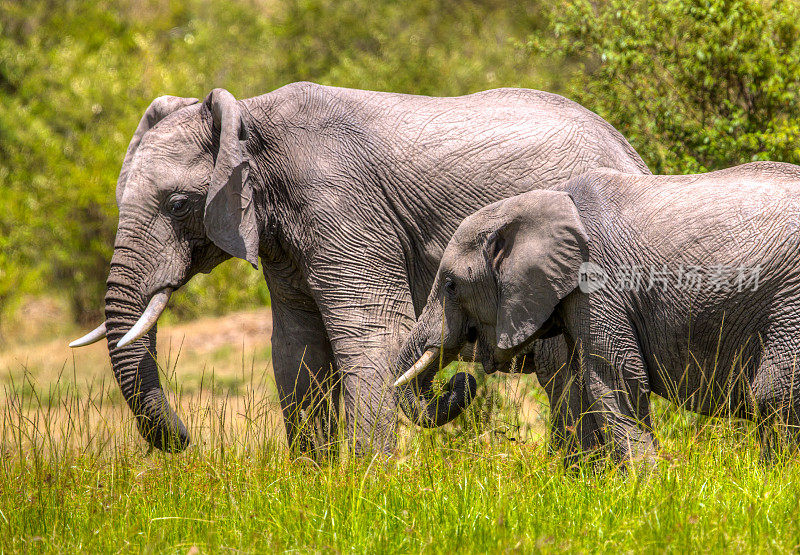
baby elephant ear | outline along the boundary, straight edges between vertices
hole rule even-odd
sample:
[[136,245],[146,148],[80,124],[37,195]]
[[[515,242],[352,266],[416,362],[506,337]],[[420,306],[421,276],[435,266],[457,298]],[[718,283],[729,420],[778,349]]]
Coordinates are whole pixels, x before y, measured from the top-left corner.
[[234,97],[225,89],[214,89],[205,100],[203,105],[212,112],[214,133],[219,133],[219,148],[216,158],[205,206],[204,223],[207,235],[220,248],[231,255],[248,261],[257,269],[258,264],[259,236],[253,197],[253,189],[248,179],[250,170],[245,144],[247,133],[241,110]]
[[499,226],[486,237],[486,253],[498,285],[497,346],[501,349],[516,348],[532,337],[552,314],[557,304],[578,286],[579,270],[582,263],[588,259],[587,236],[574,202],[568,193],[555,191],[533,191],[505,202],[498,221]]
[[168,115],[182,108],[200,102],[195,98],[187,98],[165,95],[153,100],[142,117],[129,144],[122,166],[118,180],[116,194],[117,205],[119,205],[123,196],[131,163],[144,134]]

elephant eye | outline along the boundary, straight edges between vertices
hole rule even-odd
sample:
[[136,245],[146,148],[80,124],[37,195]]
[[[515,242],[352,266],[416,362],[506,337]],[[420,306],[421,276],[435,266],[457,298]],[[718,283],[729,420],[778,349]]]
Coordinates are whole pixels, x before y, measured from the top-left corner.
[[190,203],[187,195],[176,193],[171,195],[167,203],[167,207],[170,214],[175,217],[181,217],[186,215],[190,208]]
[[452,277],[449,276],[445,278],[444,283],[444,288],[446,292],[450,294],[454,294],[456,291],[456,284]]

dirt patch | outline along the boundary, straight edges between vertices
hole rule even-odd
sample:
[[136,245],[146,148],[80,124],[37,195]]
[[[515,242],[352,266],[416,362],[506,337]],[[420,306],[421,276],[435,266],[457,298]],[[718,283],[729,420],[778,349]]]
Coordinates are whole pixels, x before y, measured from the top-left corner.
[[[168,353],[175,353],[180,349],[181,364],[178,369],[184,375],[202,372],[210,353],[218,352],[228,346],[230,350],[229,360],[218,360],[212,361],[219,370],[241,371],[241,352],[250,353],[257,351],[268,357],[272,327],[271,309],[263,308],[257,310],[238,312],[219,317],[205,318],[187,323],[159,326],[158,343],[159,359],[168,358]],[[63,336],[25,345],[10,345],[0,353],[0,384],[24,373],[28,374],[40,385],[65,377],[80,383],[111,377],[110,364],[106,340],[78,349],[69,349],[68,342],[83,333],[82,329],[69,337]]]
[[166,327],[159,329],[159,345],[171,343],[173,348],[182,344],[182,350],[187,350],[202,354],[212,352],[225,345],[249,348],[268,345],[272,334],[272,317],[270,309],[260,309],[252,311],[233,313],[222,317],[202,319],[187,323]]

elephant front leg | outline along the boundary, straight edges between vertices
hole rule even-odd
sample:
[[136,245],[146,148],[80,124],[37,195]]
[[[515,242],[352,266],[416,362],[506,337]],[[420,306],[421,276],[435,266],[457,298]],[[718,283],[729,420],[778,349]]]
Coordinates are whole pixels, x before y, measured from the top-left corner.
[[338,401],[340,393],[340,383],[329,341],[319,312],[289,308],[273,302],[273,322],[272,355],[275,378],[285,424],[288,444],[294,454],[308,454],[315,458],[332,458],[338,454]]
[[359,456],[375,451],[389,454],[395,451],[398,399],[392,370],[396,362],[401,342],[414,323],[413,309],[409,292],[398,287],[400,293],[387,291],[384,298],[323,313],[342,379],[343,395],[343,405],[348,436],[355,454]]
[[[375,451],[390,454],[395,451],[398,401],[393,372],[401,343],[413,326],[416,320],[404,262],[391,253],[402,251],[398,245],[379,244],[370,239],[358,250],[359,258],[354,260],[351,252],[321,252],[309,266],[309,282],[314,299],[321,312],[342,381],[346,432],[355,455],[360,456]],[[359,237],[349,237],[348,247],[356,251]]]
[[348,338],[342,338],[333,341],[338,364],[342,374],[343,402],[348,438],[355,454],[360,457],[372,452],[393,453],[396,446],[397,436],[398,404],[397,391],[393,384],[394,378],[391,370],[396,360],[400,344],[398,335],[408,328],[411,320],[404,324],[385,323],[386,331],[382,333],[369,332],[376,329],[376,324],[366,327],[360,339],[355,341]]
[[615,458],[620,462],[646,468],[654,465],[659,445],[652,433],[649,395],[650,391],[643,362],[636,344],[623,334],[614,335],[605,333],[602,341],[579,339],[575,342],[579,367],[577,371],[584,381],[584,388],[590,404],[590,411],[594,416],[606,442],[613,447]]
[[[624,316],[604,313],[594,306],[594,319],[586,306],[570,303],[565,311],[567,347],[573,352],[574,370],[586,393],[589,406],[587,411],[593,415],[606,443],[613,447],[615,458],[620,462],[648,467],[653,465],[657,454],[658,444],[652,433],[649,402],[650,386],[646,368],[634,330]],[[603,314],[602,320],[596,314]]]
[[570,351],[567,347],[563,335],[536,341],[528,358],[533,367],[540,385],[546,392],[550,407],[550,439],[549,448],[552,452],[565,451],[565,464],[569,466],[598,450],[604,443],[603,438],[594,416],[587,412],[590,405],[586,391],[578,378],[576,353]]

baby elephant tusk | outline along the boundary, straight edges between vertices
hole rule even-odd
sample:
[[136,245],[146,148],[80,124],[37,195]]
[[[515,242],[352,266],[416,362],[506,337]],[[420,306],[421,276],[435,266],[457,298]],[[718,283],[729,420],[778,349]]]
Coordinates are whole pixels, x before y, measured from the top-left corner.
[[106,337],[107,334],[105,321],[94,330],[79,338],[69,343],[69,347],[74,348],[90,345]]
[[171,293],[171,289],[163,289],[155,294],[150,301],[142,315],[134,325],[117,343],[116,347],[123,347],[139,339],[146,334],[155,324],[168,303]]
[[398,387],[406,384],[423,372],[438,355],[440,349],[436,348],[430,348],[423,353],[423,354],[402,376],[395,381],[394,386]]

